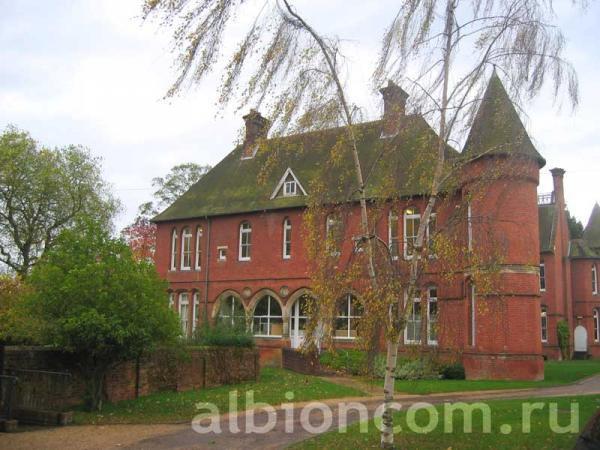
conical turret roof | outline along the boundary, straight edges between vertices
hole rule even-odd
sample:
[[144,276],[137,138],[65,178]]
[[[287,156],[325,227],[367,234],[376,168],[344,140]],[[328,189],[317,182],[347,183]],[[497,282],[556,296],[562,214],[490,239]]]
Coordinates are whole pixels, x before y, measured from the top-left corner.
[[587,225],[583,233],[583,237],[587,244],[591,247],[596,249],[600,248],[600,205],[596,203],[593,209]]
[[542,168],[545,164],[545,160],[538,152],[531,141],[521,120],[500,79],[494,70],[489,82],[470,131],[468,138],[464,147],[463,154],[471,158],[487,155],[523,155],[537,160]]

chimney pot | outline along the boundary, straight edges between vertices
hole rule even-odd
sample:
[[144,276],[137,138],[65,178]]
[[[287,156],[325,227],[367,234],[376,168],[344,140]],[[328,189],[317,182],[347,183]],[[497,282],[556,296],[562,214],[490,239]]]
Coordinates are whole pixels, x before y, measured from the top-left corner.
[[270,121],[254,109],[251,109],[249,113],[243,117],[245,124],[245,138],[243,144],[242,155],[242,159],[249,159],[254,157],[258,148],[258,140],[267,136],[270,125]]
[[561,168],[554,168],[550,170],[553,177],[553,181],[554,197],[556,203],[564,208],[565,203],[563,178],[565,173],[565,170]]
[[391,80],[388,80],[388,83],[386,87],[379,89],[384,101],[383,124],[381,137],[392,137],[397,135],[401,127],[404,118],[406,114],[406,102],[409,96],[406,92]]

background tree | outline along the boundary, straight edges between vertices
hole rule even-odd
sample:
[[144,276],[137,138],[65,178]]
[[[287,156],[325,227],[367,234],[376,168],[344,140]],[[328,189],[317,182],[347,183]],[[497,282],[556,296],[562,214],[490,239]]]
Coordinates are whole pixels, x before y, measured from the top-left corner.
[[157,214],[163,209],[170,205],[182,195],[212,168],[208,165],[201,165],[190,162],[188,163],[180,164],[172,167],[165,177],[156,177],[152,179],[152,185],[155,190],[153,194],[154,200],[140,205],[138,211],[138,216],[149,218]]
[[[420,282],[427,260],[426,236],[434,208],[439,208],[444,192],[452,192],[452,177],[460,174],[460,166],[470,162],[464,157],[447,161],[449,143],[464,141],[493,66],[508,82],[514,99],[530,98],[536,95],[550,76],[555,95],[565,86],[570,101],[576,105],[578,92],[577,78],[573,69],[562,57],[564,39],[559,29],[552,25],[554,14],[552,2],[531,0],[461,2],[457,0],[438,2],[411,0],[401,1],[398,12],[384,34],[380,59],[374,71],[376,88],[387,78],[410,83],[414,106],[435,129],[438,137],[432,148],[423,148],[423,157],[416,164],[434,169],[424,171],[427,200],[413,245],[413,256],[401,271],[386,263],[385,252],[379,243],[385,241],[373,232],[377,217],[367,206],[366,181],[370,174],[363,173],[364,165],[357,150],[357,121],[361,116],[360,109],[349,101],[341,74],[348,73],[338,39],[320,35],[287,0],[267,2],[260,9],[243,1],[200,0],[185,2],[148,0],[145,5],[145,16],[160,16],[163,24],[174,28],[175,50],[178,54],[179,75],[167,95],[175,95],[187,85],[201,80],[218,62],[228,24],[238,15],[252,14],[255,19],[229,59],[222,81],[219,100],[224,105],[234,96],[239,97],[240,106],[264,107],[275,124],[273,133],[324,128],[337,124],[345,125],[346,131],[331,149],[331,168],[339,167],[335,160],[347,158],[353,162],[354,187],[347,201],[359,199],[361,208],[361,235],[354,237],[357,246],[365,250],[357,260],[362,263],[333,278],[331,269],[337,267],[331,250],[331,235],[324,244],[316,242],[331,214],[343,217],[343,209],[323,210],[328,201],[325,183],[312,184],[307,220],[313,231],[313,283],[319,300],[315,306],[327,309],[316,315],[329,318],[342,287],[356,287],[356,274],[370,281],[361,291],[363,304],[371,331],[366,333],[368,341],[375,343],[378,329],[384,329],[387,348],[384,425],[381,445],[388,448],[393,443],[391,406],[394,388],[394,373],[400,337],[412,309],[412,302],[402,303],[404,291],[409,299],[422,294]],[[480,261],[485,268],[489,272],[490,261]],[[407,68],[420,67],[414,76]],[[385,158],[385,145],[379,158]],[[446,255],[461,253],[445,250]]]
[[130,249],[122,240],[112,238],[102,225],[88,222],[78,230],[64,230],[50,249],[32,271],[29,281],[34,290],[28,302],[29,313],[41,323],[40,337],[43,343],[56,347],[72,354],[86,382],[88,405],[93,410],[101,409],[105,374],[113,367],[121,362],[140,357],[143,353],[151,351],[156,345],[173,341],[179,333],[178,319],[168,306],[165,281],[160,280],[152,264],[134,259]]
[[130,246],[134,256],[139,260],[153,261],[156,247],[156,225],[151,222],[152,218],[182,195],[212,168],[208,165],[199,165],[195,163],[185,163],[172,167],[166,177],[154,177],[151,184],[155,190],[153,194],[154,199],[139,206],[137,216],[132,224],[124,228],[121,232],[122,236]]
[[63,148],[49,149],[41,146],[25,132],[9,126],[0,136],[0,263],[24,278],[46,250],[50,249],[59,233],[65,229],[75,227],[82,218],[91,217],[110,228],[112,219],[118,210],[120,204],[110,193],[108,186],[101,176],[102,171],[99,159],[92,156],[89,151],[79,146],[68,146]]
[[573,217],[567,209],[566,213],[570,239],[580,239],[583,237],[583,233],[584,227],[581,221],[577,220],[577,219],[574,215]]

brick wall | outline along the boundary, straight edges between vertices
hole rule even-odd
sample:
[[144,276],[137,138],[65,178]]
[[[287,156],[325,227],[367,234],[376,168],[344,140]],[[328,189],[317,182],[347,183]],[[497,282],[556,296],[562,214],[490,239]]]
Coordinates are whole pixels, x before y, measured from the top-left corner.
[[[107,400],[113,402],[130,399],[161,391],[185,391],[258,379],[259,374],[258,351],[253,349],[235,348],[189,348],[175,353],[161,348],[149,356],[138,361],[132,361],[121,364],[108,373],[105,380],[105,395]],[[75,364],[70,355],[54,350],[36,347],[6,347],[4,363],[6,372],[18,376],[22,382],[19,388],[19,401],[36,408],[62,409],[83,403],[85,392],[85,386]],[[30,378],[24,370],[39,370],[55,372],[58,374],[37,374]],[[72,374],[67,383],[59,372]],[[54,378],[61,378],[63,382],[55,382]]]

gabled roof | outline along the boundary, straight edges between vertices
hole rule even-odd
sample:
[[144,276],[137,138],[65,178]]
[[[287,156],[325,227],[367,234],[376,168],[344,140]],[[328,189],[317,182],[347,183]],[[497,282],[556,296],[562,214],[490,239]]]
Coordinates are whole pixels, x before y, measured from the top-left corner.
[[530,139],[522,122],[500,79],[494,70],[487,87],[483,98],[473,122],[470,132],[464,147],[463,154],[471,158],[486,155],[523,155],[537,160],[542,168],[545,164],[545,160],[537,151]]
[[554,251],[555,217],[556,208],[555,204],[538,205],[539,227],[540,249],[541,252],[550,252]]
[[596,203],[589,218],[588,223],[583,233],[583,238],[589,246],[596,249],[600,249],[600,205]]
[[[349,145],[339,145],[347,130],[342,127],[270,139],[264,142],[254,158],[241,160],[242,145],[236,148],[168,208],[152,220],[156,222],[306,206],[307,196],[279,197],[271,199],[274,185],[287,168],[292,169],[307,190],[311,191],[311,182],[316,179],[323,180],[328,198],[324,199],[331,203],[357,200],[352,158],[340,153],[346,151]],[[434,170],[430,162],[435,155],[437,135],[422,117],[417,115],[408,115],[403,118],[403,125],[399,134],[393,138],[381,140],[382,120],[359,124],[354,127],[358,150],[364,174],[368,179],[366,183],[366,193],[369,198],[378,198],[379,193],[393,191],[399,196],[426,194],[430,188],[430,177]],[[258,180],[265,167],[269,167],[266,180]],[[448,156],[459,155],[454,149],[448,148]],[[337,158],[329,158],[333,150],[339,154]]]

